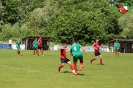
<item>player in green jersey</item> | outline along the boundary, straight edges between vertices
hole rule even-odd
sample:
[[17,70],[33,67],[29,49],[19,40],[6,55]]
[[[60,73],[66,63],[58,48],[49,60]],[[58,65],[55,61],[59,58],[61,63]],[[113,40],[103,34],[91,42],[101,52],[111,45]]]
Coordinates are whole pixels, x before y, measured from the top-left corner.
[[[83,67],[83,59],[82,51],[84,52],[86,54],[87,54],[86,50],[79,44],[75,42],[77,41],[73,40],[72,42],[73,44],[70,49],[70,53],[73,57],[73,65],[74,63],[73,70],[74,68],[73,72],[76,76],[77,74],[77,66],[76,64],[79,58],[80,61],[80,69],[79,70],[81,71]],[[81,48],[82,50],[81,52]]]
[[119,51],[120,45],[117,40],[116,40],[114,44],[115,54],[115,56],[119,56]]
[[33,47],[34,51],[33,52],[35,56],[38,54],[38,42],[36,37],[35,40],[33,42]]
[[18,40],[16,42],[17,53],[18,57],[20,54],[21,46],[20,48],[21,42],[19,37]]

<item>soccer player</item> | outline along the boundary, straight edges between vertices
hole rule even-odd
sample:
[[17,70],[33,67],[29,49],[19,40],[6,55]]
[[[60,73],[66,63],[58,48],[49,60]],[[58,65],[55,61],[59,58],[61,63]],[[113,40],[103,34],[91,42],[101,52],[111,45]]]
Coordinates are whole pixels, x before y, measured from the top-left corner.
[[99,40],[97,38],[96,41],[92,46],[94,48],[94,52],[95,56],[93,59],[91,59],[90,63],[91,61],[91,65],[93,61],[98,59],[98,55],[100,58],[100,64],[103,65],[104,65],[102,61],[102,56],[99,50]]
[[38,53],[38,55],[40,51],[42,53],[40,55],[44,56],[43,55],[43,48],[42,44],[42,40],[41,36],[38,40],[38,51],[39,49]]
[[87,53],[83,47],[79,44],[78,45],[74,39],[72,42],[73,43],[70,49],[70,55],[74,56],[73,57],[73,64],[74,64],[73,68],[73,72],[76,76],[77,74],[77,65],[76,65],[79,58],[80,62],[80,69],[79,70],[81,71],[83,67],[83,56],[81,50],[81,48],[86,55]]
[[19,37],[18,40],[16,42],[17,53],[18,57],[20,54],[21,46],[20,48],[21,42]]
[[119,51],[120,45],[117,40],[116,40],[114,44],[115,54],[115,56],[119,56]]
[[60,47],[60,56],[61,64],[58,68],[58,72],[60,72],[60,69],[65,66],[65,63],[69,64],[70,67],[73,71],[73,67],[70,61],[66,56],[66,54],[67,44],[64,44],[64,45]]
[[12,39],[10,37],[9,42],[9,47],[11,51],[12,48]]
[[38,42],[36,37],[35,40],[33,42],[33,47],[34,51],[33,52],[35,56],[38,54]]

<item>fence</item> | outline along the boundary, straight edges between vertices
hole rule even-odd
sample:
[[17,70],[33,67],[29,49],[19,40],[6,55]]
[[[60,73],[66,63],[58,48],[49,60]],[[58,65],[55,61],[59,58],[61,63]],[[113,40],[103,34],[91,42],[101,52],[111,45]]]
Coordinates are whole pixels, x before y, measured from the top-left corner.
[[10,49],[9,44],[0,44],[0,49]]

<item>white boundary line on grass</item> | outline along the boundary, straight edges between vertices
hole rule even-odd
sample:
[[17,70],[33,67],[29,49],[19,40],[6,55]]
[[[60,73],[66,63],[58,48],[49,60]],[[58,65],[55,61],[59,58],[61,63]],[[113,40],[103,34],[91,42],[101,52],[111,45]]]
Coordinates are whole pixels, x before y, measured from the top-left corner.
[[13,69],[22,70],[29,72],[40,72],[36,70],[22,69],[24,68],[14,67],[4,65],[0,65],[0,67]]

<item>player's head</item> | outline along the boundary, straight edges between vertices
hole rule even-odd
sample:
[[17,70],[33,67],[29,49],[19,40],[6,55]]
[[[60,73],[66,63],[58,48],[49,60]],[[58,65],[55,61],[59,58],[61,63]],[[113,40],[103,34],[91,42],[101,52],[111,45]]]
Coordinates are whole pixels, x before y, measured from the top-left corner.
[[72,40],[72,44],[75,43],[77,42],[74,40]]
[[100,40],[96,39],[96,43],[100,42],[98,41]]
[[37,38],[34,39],[37,40]]
[[20,38],[17,39],[20,40]]
[[118,42],[117,38],[115,41],[116,42]]
[[65,43],[63,44],[64,48],[67,48],[67,44]]

